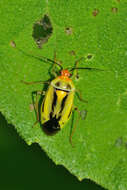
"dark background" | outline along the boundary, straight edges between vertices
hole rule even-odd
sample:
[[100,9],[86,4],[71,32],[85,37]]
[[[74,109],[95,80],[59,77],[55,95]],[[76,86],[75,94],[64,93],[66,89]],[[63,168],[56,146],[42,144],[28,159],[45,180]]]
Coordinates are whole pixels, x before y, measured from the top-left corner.
[[91,189],[98,190],[105,190],[99,186],[91,181],[86,179],[81,182],[77,180],[77,178],[69,173],[65,168],[61,166],[57,166],[47,157],[46,153],[42,151],[40,147],[36,143],[29,146],[19,137],[16,131],[12,125],[8,125],[4,117],[0,113],[0,190],[32,190],[45,188],[46,189],[66,189],[64,188],[73,189],[78,189],[93,190]]

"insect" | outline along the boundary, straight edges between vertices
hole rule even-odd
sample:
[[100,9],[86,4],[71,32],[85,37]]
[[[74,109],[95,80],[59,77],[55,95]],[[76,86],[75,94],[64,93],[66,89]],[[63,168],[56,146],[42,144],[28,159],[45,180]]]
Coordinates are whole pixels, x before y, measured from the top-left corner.
[[[57,63],[57,62],[46,58],[46,61],[52,62],[55,65],[59,66],[60,70],[60,74],[54,79],[49,82],[50,81],[30,82],[26,82],[22,81],[26,84],[49,83],[49,86],[46,92],[42,91],[38,93],[37,92],[37,97],[35,109],[37,113],[37,121],[38,123],[39,121],[43,128],[47,133],[51,135],[58,132],[59,131],[64,127],[66,123],[70,118],[73,110],[77,110],[80,116],[80,111],[73,105],[74,97],[75,93],[79,91],[75,88],[75,87],[71,78],[75,75],[76,76],[78,75],[77,70],[81,69],[94,70],[100,70],[100,69],[84,67],[77,67],[78,63],[82,58],[79,60],[75,62],[75,67],[64,69],[63,68],[61,64]],[[40,109],[39,111],[38,100],[38,94],[42,95],[46,94],[45,95],[41,103]],[[75,127],[74,127],[70,136],[70,141],[72,145],[72,136],[75,130]],[[84,101],[82,98],[80,92],[79,95],[80,100]],[[75,74],[74,70],[76,70]]]

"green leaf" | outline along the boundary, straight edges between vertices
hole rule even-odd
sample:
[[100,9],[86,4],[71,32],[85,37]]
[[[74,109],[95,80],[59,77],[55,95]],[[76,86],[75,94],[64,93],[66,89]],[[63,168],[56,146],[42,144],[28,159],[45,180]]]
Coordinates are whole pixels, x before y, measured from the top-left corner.
[[[28,144],[38,143],[42,148],[56,164],[61,164],[80,180],[85,178],[89,178],[104,187],[111,190],[127,190],[127,184],[127,112],[127,68],[126,64],[127,54],[127,27],[126,23],[127,13],[127,0],[99,1],[90,0],[83,1],[79,0],[71,1],[51,1],[31,0],[27,1],[21,0],[20,1],[14,0],[5,0],[0,3],[1,9],[0,16],[1,20],[0,25],[0,68],[1,72],[0,79],[0,110],[5,116],[8,122],[13,124],[18,132]],[[72,120],[70,120],[60,132],[54,136],[47,136],[42,130],[39,125],[32,127],[36,120],[36,116],[31,106],[32,102],[31,93],[37,90],[42,90],[44,86],[40,85],[24,85],[20,80],[29,81],[41,81],[51,79],[50,73],[51,65],[40,61],[36,57],[42,55],[53,60],[54,50],[57,54],[57,61],[62,61],[64,68],[74,66],[74,62],[79,58],[84,57],[84,61],[79,62],[79,67],[92,67],[104,70],[105,71],[93,71],[79,70],[79,79],[74,81],[76,88],[82,91],[83,98],[87,100],[87,104],[83,103],[75,96],[74,104],[81,110],[87,110],[87,116],[85,120],[79,120],[76,130],[73,137],[74,149],[69,142],[69,138]],[[51,23],[52,30],[42,47],[37,45],[34,35],[35,23],[40,23],[44,16],[47,15]],[[74,116],[73,127],[79,114],[75,113]]]

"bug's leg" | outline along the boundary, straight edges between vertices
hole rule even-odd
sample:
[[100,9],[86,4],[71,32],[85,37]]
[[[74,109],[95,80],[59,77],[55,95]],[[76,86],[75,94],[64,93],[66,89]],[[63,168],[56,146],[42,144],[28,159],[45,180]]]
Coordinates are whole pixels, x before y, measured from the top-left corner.
[[[74,75],[74,76],[77,80],[79,78],[78,71],[77,69],[76,69]],[[79,61],[76,61],[75,66],[76,68],[78,66]]]
[[[38,105],[39,101],[38,100],[38,96],[40,95],[42,95],[40,96],[45,95],[45,91],[35,91],[33,92],[32,93],[32,100],[33,104],[37,119],[35,123],[33,124],[33,128],[39,121],[39,110]],[[51,82],[49,81],[36,81],[32,82],[20,81],[27,85],[38,84],[45,84],[43,83],[47,84],[45,83],[49,84]],[[34,103],[34,94],[36,94],[36,100]]]
[[51,82],[49,81],[38,81],[28,82],[21,80],[21,82],[27,85],[38,84],[49,84]]
[[[79,70],[75,69],[72,75],[74,76],[72,77],[78,79],[79,78],[78,71]],[[76,61],[75,62],[75,68],[77,68],[80,61],[81,60],[85,58],[82,57]]]
[[72,138],[76,129],[79,119],[80,118],[84,120],[86,118],[87,112],[86,110],[83,110],[83,112],[81,111],[76,107],[75,106],[74,111],[77,111],[79,116],[77,119],[73,129],[72,129],[69,140],[71,145],[72,145],[73,148],[74,146],[72,142]]
[[[56,60],[56,51],[54,51],[54,61],[53,61],[53,65],[51,69],[51,73],[56,78],[58,76],[58,70],[57,67],[59,66],[60,67],[61,66],[62,69],[62,67],[60,63],[57,63],[57,60]],[[57,64],[56,64],[57,63]],[[59,64],[59,65],[58,65]]]
[[78,89],[76,89],[76,93],[80,101],[84,101],[82,102],[87,103],[89,102],[87,101],[82,98],[82,94],[80,90]]
[[[73,148],[74,146],[72,142],[72,138],[74,133],[76,129],[77,123],[78,125],[79,118],[77,118],[76,122],[73,129],[72,129],[69,140],[71,145],[72,145]],[[76,106],[74,109],[74,111],[77,111],[79,115],[80,118],[80,112]]]
[[[33,92],[32,95],[32,99],[34,107],[34,108],[36,115],[36,121],[33,125],[33,127],[40,121],[39,114],[39,105],[38,107],[39,103],[38,97],[44,95],[45,95],[45,91],[35,91],[37,92]],[[34,104],[34,101],[34,94],[36,94],[36,100]]]
[[[53,65],[51,69],[51,73],[56,79],[57,75],[57,74],[55,70],[55,64],[54,64]],[[56,51],[54,51],[54,63],[57,62],[56,61]]]
[[[72,77],[76,79],[80,78],[79,77],[78,74],[78,70],[76,69],[73,71]],[[75,68],[77,67],[78,63],[78,61],[76,61],[75,64]]]

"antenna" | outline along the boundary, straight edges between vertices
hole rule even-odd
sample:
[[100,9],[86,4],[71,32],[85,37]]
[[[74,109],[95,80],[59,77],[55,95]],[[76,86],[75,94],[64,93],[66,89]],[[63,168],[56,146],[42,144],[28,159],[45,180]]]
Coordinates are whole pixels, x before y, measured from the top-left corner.
[[84,70],[82,69],[90,70],[103,71],[104,71],[104,70],[96,68],[84,67],[73,67],[75,68],[71,68],[70,71],[71,72],[75,70]]
[[62,71],[63,69],[62,65],[61,65],[55,61],[52,60],[46,57],[42,56],[35,56],[25,52],[21,49],[16,47],[15,43],[12,41],[11,43],[11,47],[12,46],[17,49],[17,50],[23,54],[28,57],[31,57],[40,61],[47,63],[47,62],[52,63],[53,63],[59,66]]

